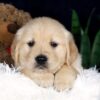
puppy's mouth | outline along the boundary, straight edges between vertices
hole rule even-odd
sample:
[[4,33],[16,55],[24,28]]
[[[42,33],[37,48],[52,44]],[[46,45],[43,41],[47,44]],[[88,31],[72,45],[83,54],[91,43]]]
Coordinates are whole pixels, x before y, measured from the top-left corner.
[[44,65],[36,64],[35,65],[35,69],[38,69],[43,70],[48,69],[48,64],[42,64]]

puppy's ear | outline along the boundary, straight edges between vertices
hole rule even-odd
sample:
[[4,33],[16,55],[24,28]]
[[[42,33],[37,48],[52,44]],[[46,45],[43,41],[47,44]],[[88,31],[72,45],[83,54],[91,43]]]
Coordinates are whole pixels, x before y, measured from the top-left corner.
[[66,50],[67,48],[66,52],[67,50],[66,55],[66,64],[71,65],[75,60],[78,56],[78,49],[72,36],[70,32],[67,32],[67,34],[69,34],[67,37]]
[[17,38],[15,38],[12,44],[11,49],[11,55],[14,61],[15,65],[18,65],[19,53],[19,46]]

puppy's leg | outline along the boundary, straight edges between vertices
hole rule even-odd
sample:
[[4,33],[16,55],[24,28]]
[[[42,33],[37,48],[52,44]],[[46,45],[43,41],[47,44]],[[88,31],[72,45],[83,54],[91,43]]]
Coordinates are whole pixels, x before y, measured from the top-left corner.
[[77,73],[75,69],[69,66],[65,65],[55,74],[54,87],[57,91],[62,91],[66,89],[71,89],[75,80],[77,76]]
[[21,71],[23,73],[30,78],[38,85],[42,87],[48,87],[53,86],[54,79],[54,75],[52,73],[46,72],[32,72],[29,70],[25,69]]

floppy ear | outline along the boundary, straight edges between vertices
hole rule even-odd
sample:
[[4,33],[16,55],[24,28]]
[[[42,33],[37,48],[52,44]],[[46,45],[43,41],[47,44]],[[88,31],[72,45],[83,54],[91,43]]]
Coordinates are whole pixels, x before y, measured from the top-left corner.
[[15,38],[12,44],[11,49],[11,55],[14,61],[15,65],[18,65],[19,60],[18,62],[19,56],[19,46],[17,38]]
[[69,34],[67,37],[66,50],[67,48],[66,59],[66,64],[70,65],[74,63],[75,60],[78,56],[78,49],[72,36],[70,32],[69,32],[66,34],[70,33]]

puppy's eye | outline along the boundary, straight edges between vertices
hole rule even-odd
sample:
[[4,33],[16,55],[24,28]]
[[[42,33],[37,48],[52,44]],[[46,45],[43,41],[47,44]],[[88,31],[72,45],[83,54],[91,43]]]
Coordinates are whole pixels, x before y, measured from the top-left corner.
[[31,40],[33,41],[30,41],[27,43],[29,47],[30,47],[34,46],[35,42],[36,41]]
[[50,45],[54,48],[58,46],[58,43],[54,42],[51,42]]

